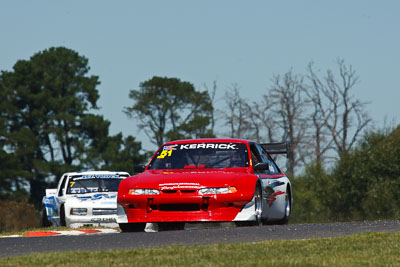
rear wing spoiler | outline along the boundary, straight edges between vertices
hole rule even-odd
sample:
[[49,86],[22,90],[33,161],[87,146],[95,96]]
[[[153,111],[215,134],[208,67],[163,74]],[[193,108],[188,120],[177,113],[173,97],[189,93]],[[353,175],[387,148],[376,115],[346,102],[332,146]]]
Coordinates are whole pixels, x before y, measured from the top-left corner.
[[260,145],[270,154],[286,154],[286,158],[287,157],[289,156],[290,146],[290,141],[286,141],[288,142],[274,143],[265,143]]

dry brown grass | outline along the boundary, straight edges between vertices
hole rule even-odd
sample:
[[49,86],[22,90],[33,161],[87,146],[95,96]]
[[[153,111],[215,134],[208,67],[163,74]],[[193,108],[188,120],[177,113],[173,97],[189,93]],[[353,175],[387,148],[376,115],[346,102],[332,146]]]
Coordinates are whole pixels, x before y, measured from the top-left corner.
[[17,231],[25,229],[34,228],[39,226],[39,220],[37,212],[33,205],[26,202],[19,202],[7,200],[0,200],[0,232],[4,232]]

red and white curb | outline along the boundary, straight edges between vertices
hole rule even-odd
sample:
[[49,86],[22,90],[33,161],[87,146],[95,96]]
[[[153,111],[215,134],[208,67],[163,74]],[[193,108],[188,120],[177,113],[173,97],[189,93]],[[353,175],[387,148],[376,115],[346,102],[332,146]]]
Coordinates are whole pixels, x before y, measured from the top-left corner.
[[87,230],[82,229],[82,230],[61,231],[39,231],[29,232],[22,235],[18,235],[2,236],[0,238],[15,237],[33,237],[52,236],[74,236],[78,235],[97,234],[113,233],[117,233],[120,231],[113,229],[85,229]]

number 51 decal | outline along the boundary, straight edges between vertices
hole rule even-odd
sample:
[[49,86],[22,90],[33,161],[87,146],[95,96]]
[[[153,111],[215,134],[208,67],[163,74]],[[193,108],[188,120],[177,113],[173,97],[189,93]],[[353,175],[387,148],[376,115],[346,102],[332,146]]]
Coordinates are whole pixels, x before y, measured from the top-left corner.
[[172,154],[172,150],[163,150],[159,156],[156,158],[161,158],[161,159],[166,157],[167,156],[171,156]]

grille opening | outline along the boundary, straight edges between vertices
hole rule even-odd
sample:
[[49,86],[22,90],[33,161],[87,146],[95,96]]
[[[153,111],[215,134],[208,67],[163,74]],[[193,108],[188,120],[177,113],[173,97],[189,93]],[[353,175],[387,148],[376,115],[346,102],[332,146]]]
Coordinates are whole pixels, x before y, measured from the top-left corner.
[[171,193],[175,193],[178,191],[176,190],[162,190],[162,192],[167,194]]
[[117,214],[117,209],[104,209],[94,208],[92,212],[93,215],[110,215]]
[[201,208],[203,211],[207,211],[208,209],[209,204],[208,206],[208,204],[204,204]]
[[197,191],[195,190],[181,190],[182,193],[194,193]]
[[198,204],[163,204],[159,205],[159,210],[162,211],[199,211],[200,209],[200,205]]

